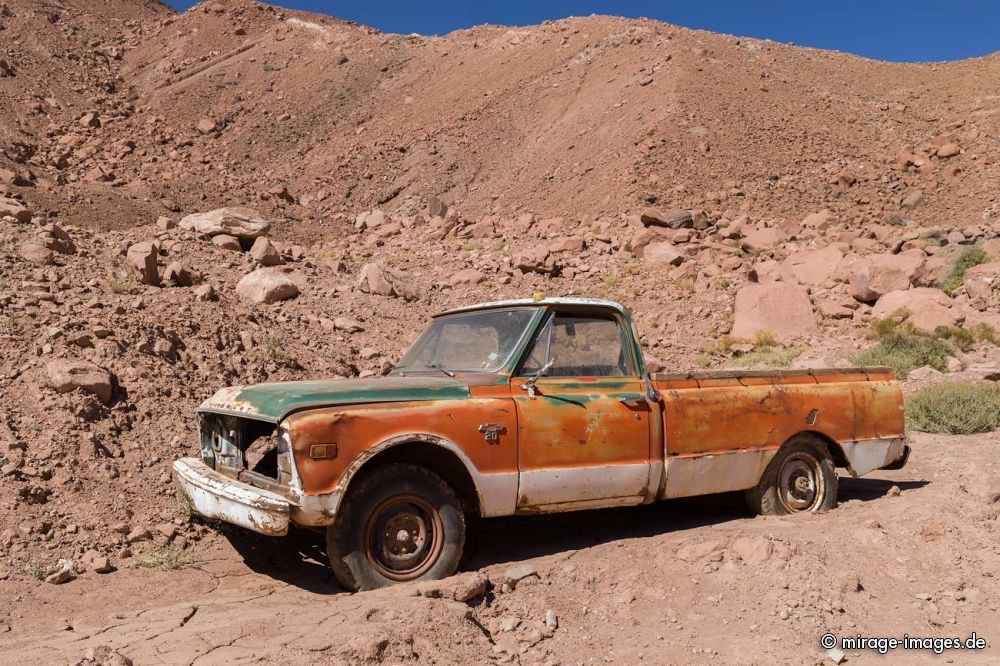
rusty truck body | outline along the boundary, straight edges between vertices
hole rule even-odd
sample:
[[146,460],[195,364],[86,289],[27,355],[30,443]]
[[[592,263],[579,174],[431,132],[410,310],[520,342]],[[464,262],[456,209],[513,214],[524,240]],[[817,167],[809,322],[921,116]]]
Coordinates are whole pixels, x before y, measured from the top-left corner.
[[401,581],[449,576],[462,556],[467,519],[645,504],[659,500],[742,490],[752,511],[768,514],[823,511],[836,506],[838,466],[853,476],[904,465],[907,460],[901,390],[890,369],[878,368],[652,374],[647,371],[629,310],[614,302],[579,298],[539,298],[480,304],[441,312],[387,376],[362,379],[262,384],[224,388],[199,407],[200,456],[175,461],[175,474],[194,512],[270,535],[284,535],[291,525],[325,530],[330,564],[339,582],[349,589],[369,589]]

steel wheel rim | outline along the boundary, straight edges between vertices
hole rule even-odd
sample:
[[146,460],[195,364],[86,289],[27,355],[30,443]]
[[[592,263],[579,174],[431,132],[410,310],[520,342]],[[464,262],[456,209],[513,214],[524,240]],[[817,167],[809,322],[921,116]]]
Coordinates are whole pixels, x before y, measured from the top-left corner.
[[393,581],[404,581],[413,580],[423,575],[436,563],[443,544],[443,525],[439,512],[423,498],[411,495],[400,495],[385,500],[373,511],[367,523],[364,544],[366,558],[379,574]]
[[778,476],[778,493],[781,504],[790,513],[813,511],[820,505],[825,494],[825,482],[819,462],[814,456],[806,453],[797,452],[788,456],[782,463]]

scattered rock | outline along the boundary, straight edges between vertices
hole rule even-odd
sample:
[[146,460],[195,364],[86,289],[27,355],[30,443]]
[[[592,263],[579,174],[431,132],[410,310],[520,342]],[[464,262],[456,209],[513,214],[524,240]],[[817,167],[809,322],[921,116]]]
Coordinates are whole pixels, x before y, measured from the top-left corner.
[[227,234],[219,234],[212,237],[212,242],[216,245],[224,249],[235,251],[242,251],[242,247],[240,241],[237,237]]
[[126,257],[129,265],[138,275],[142,283],[155,286],[160,284],[157,262],[159,250],[156,244],[151,242],[143,242],[132,245],[128,248]]
[[924,261],[922,258],[908,255],[881,254],[869,257],[853,264],[850,269],[849,282],[851,295],[858,301],[868,303],[873,302],[889,292],[909,289]]
[[335,329],[351,333],[360,332],[364,330],[364,328],[360,323],[353,319],[346,317],[337,317],[334,321],[334,325]]
[[689,228],[694,226],[694,220],[691,211],[677,208],[671,209],[664,211],[654,208],[646,208],[640,215],[640,219],[643,225],[648,226],[656,226],[667,227],[672,229]]
[[550,256],[549,248],[542,246],[535,246],[520,250],[513,257],[513,264],[515,268],[525,272],[533,272],[545,274],[553,273],[555,269],[555,262]]
[[110,573],[113,569],[110,558],[102,554],[95,550],[89,550],[81,557],[81,562],[86,570],[101,574]]
[[15,199],[3,196],[0,196],[0,218],[7,216],[14,217],[17,221],[25,224],[31,222],[32,214],[22,203]]
[[373,262],[364,265],[361,269],[357,288],[363,293],[367,293],[402,298],[407,301],[419,300],[423,296],[423,292],[417,284],[407,274],[388,268],[379,262]]
[[1000,260],[974,266],[966,271],[963,283],[968,294],[971,298],[986,302],[992,301],[994,296],[1000,295]]
[[213,286],[208,284],[197,287],[194,291],[195,299],[200,302],[205,302],[217,300],[218,296]]
[[60,559],[56,570],[45,577],[44,582],[56,585],[66,583],[74,578],[74,564],[72,560]]
[[250,250],[251,257],[260,264],[264,266],[274,266],[284,264],[281,254],[268,238],[261,236],[255,240]]
[[20,254],[21,258],[28,262],[36,265],[45,266],[54,264],[55,260],[55,254],[47,248],[34,242],[29,241],[21,245],[20,250]]
[[453,274],[448,278],[447,283],[452,286],[463,285],[473,285],[483,282],[486,278],[482,272],[473,268],[467,268],[459,271]]
[[46,373],[56,391],[62,393],[73,391],[79,389],[94,395],[104,404],[108,404],[111,400],[114,382],[114,377],[110,372],[88,361],[64,359],[56,359],[49,362],[46,366]]
[[167,283],[179,287],[190,287],[197,281],[194,273],[178,262],[173,262],[164,269],[163,280]]
[[250,273],[243,277],[236,286],[237,295],[245,301],[261,304],[268,304],[296,297],[301,292],[295,282],[279,269],[269,268],[261,268]]
[[643,251],[643,260],[647,267],[652,269],[679,266],[684,260],[684,255],[678,251],[672,243],[668,242],[654,242],[647,245]]
[[242,239],[253,240],[268,233],[271,224],[263,218],[260,213],[250,208],[238,207],[225,207],[206,212],[188,215],[181,219],[179,224],[180,228],[190,230],[205,236],[215,236],[221,234],[225,234]]
[[949,158],[960,154],[961,150],[958,144],[953,142],[948,142],[938,148],[936,154],[940,158]]

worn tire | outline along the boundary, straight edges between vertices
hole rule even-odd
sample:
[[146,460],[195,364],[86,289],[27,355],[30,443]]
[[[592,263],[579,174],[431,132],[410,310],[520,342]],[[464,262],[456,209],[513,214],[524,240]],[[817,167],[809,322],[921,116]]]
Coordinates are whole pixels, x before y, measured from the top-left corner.
[[454,573],[462,558],[466,534],[466,525],[461,503],[453,489],[435,473],[418,465],[395,463],[375,468],[349,487],[334,524],[328,527],[326,537],[328,555],[333,572],[340,585],[351,591],[379,589],[399,582],[440,579]]
[[837,504],[838,480],[833,460],[824,441],[809,435],[798,435],[784,444],[769,464],[757,486],[745,492],[748,507],[754,513],[762,515],[783,515],[805,512],[822,512],[835,508]]

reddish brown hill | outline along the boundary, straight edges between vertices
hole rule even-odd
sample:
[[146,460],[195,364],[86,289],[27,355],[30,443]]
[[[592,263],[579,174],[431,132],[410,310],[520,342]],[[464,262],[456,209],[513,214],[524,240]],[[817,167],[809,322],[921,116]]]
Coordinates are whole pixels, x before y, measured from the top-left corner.
[[[292,221],[287,232],[304,239],[319,235],[313,221],[380,205],[389,210],[418,208],[428,195],[439,195],[473,218],[488,212],[594,217],[634,211],[648,202],[723,210],[745,208],[758,215],[799,217],[822,204],[847,221],[881,221],[903,213],[902,199],[920,189],[923,201],[906,215],[928,225],[944,217],[971,224],[996,216],[996,115],[1000,109],[1000,59],[993,57],[947,64],[892,65],[840,54],[684,29],[653,21],[601,17],[575,18],[524,28],[484,26],[437,37],[387,35],[335,19],[234,0],[206,3],[178,16],[156,3],[86,3],[86,12],[66,3],[54,24],[25,2],[6,20],[41,35],[46,57],[4,56],[20,71],[0,84],[17,92],[6,103],[15,122],[2,133],[5,151],[47,180],[69,182],[49,203],[67,217],[99,226],[134,226],[167,207],[189,209],[240,201],[271,209]],[[906,144],[927,163],[920,170],[896,168],[896,156]],[[954,139],[963,153],[946,161],[933,157],[934,145]],[[103,122],[100,128],[81,127],[78,117],[93,107]],[[43,102],[51,96],[63,100],[55,111]]]

